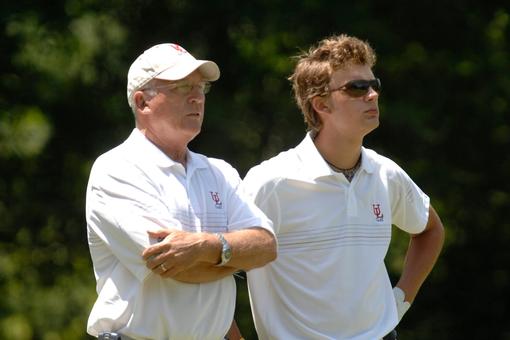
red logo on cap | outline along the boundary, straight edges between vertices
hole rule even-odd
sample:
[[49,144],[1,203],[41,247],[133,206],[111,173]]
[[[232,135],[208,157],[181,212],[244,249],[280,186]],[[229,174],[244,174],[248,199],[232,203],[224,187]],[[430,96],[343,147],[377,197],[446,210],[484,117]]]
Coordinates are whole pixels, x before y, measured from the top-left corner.
[[174,49],[181,53],[185,53],[187,52],[184,48],[179,45],[175,44],[170,44]]

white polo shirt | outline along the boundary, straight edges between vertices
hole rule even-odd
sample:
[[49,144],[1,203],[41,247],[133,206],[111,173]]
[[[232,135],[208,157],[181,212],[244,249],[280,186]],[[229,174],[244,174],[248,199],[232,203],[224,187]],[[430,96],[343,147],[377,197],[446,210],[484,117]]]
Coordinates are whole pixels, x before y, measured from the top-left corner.
[[148,238],[147,230],[155,230],[168,227],[193,232],[227,232],[257,225],[271,231],[271,223],[257,207],[243,198],[238,189],[240,179],[237,171],[225,162],[188,151],[187,170],[179,163],[173,161],[142,135],[138,129],[134,129],[129,138],[122,144],[99,157],[93,165],[87,191],[86,212],[89,246],[96,276],[98,297],[89,316],[87,332],[96,337],[100,331],[115,331],[135,339],[222,339],[228,330],[233,318],[236,292],[235,281],[231,276],[210,283],[194,284],[181,283],[172,279],[165,279],[151,272],[146,266],[141,254],[144,249],[156,241]]
[[397,312],[391,285],[384,262],[390,241],[392,223],[410,233],[418,233],[424,230],[428,220],[429,198],[418,188],[404,171],[392,161],[368,149],[362,148],[362,165],[350,184],[342,174],[334,172],[322,158],[308,134],[299,145],[251,169],[244,180],[243,187],[272,221],[279,245],[278,258],[267,265],[248,272],[248,283],[255,325],[260,339],[355,339],[359,340],[380,339],[397,325]]

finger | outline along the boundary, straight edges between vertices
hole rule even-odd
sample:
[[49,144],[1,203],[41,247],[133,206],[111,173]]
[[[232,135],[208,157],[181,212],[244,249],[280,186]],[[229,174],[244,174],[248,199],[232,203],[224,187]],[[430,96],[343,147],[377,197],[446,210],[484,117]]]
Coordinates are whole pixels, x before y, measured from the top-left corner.
[[160,260],[154,258],[152,259],[147,261],[146,263],[146,267],[149,269],[154,271],[155,270],[160,266],[161,262]]
[[156,256],[164,252],[164,251],[167,246],[164,244],[159,243],[148,247],[142,252],[142,256],[146,261],[150,259],[151,257]]
[[160,275],[166,272],[170,267],[167,263],[166,265],[165,263],[160,261],[159,263],[154,262],[149,266],[148,264],[147,267],[154,273]]
[[163,238],[171,234],[174,230],[172,229],[159,229],[157,230],[148,230],[147,232],[151,237],[158,238]]

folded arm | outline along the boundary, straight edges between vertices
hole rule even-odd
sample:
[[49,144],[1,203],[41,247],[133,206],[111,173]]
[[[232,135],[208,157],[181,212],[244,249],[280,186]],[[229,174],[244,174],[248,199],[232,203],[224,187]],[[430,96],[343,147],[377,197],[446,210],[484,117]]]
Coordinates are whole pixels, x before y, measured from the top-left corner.
[[221,261],[222,244],[217,236],[211,233],[194,233],[175,230],[164,229],[149,233],[149,236],[162,241],[145,249],[142,254],[148,268],[156,274],[166,278],[172,278],[181,282],[194,283],[207,282],[217,280],[241,270],[248,270],[262,266],[276,258],[276,240],[273,234],[262,228],[255,227],[222,234],[232,248],[232,259],[224,266],[217,266]]

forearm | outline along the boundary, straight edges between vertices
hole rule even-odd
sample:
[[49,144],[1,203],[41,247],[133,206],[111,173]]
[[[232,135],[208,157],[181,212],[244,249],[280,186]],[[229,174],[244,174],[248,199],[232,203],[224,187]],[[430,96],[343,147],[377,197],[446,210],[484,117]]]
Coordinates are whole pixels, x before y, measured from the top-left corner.
[[405,300],[411,302],[414,300],[421,286],[431,271],[441,251],[444,240],[444,229],[440,220],[437,214],[431,206],[430,209],[429,219],[425,231],[417,235],[412,235],[406,256],[403,271],[397,286],[401,288],[405,293]]
[[[263,228],[256,227],[224,233],[222,233],[232,250],[232,256],[226,267],[231,267],[234,271],[241,270],[245,271],[265,265],[276,258],[276,240],[273,234]],[[221,253],[222,245],[217,235],[213,233],[201,233],[200,261],[204,266],[209,264],[212,272],[221,261]]]
[[262,266],[272,261],[276,258],[276,238],[268,231],[261,228],[252,228],[223,234],[225,238],[232,248],[232,257],[228,264],[229,267],[231,267],[246,271]]

